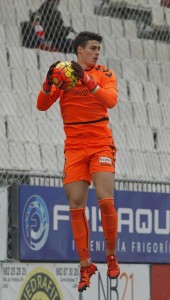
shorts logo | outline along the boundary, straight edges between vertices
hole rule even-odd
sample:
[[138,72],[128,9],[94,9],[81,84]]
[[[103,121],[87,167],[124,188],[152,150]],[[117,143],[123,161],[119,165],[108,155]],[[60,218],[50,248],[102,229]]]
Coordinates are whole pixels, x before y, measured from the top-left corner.
[[112,164],[112,160],[110,158],[106,157],[99,157],[99,162],[100,164],[104,164],[111,165]]
[[37,195],[32,195],[27,201],[24,208],[22,219],[22,225],[24,238],[26,242],[30,249],[37,251],[41,249],[44,245],[47,239],[49,231],[49,217],[48,210],[44,201],[41,197]]

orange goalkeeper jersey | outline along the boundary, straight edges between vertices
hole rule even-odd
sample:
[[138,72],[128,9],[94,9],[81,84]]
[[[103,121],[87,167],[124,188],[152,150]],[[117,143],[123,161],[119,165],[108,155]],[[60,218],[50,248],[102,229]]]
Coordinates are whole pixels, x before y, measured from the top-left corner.
[[99,87],[96,93],[90,92],[86,86],[80,81],[78,83],[73,89],[67,90],[59,90],[53,84],[50,94],[46,94],[42,91],[40,91],[37,101],[37,108],[40,110],[47,110],[56,100],[60,98],[60,105],[61,113],[63,120],[66,137],[72,137],[76,136],[83,137],[90,137],[94,138],[96,136],[100,137],[105,136],[111,136],[111,131],[108,126],[109,120],[108,116],[107,109],[114,107],[117,103],[117,98],[118,94],[117,89],[117,82],[116,77],[113,71],[101,65],[97,65],[90,70],[86,70],[88,75],[94,78]]

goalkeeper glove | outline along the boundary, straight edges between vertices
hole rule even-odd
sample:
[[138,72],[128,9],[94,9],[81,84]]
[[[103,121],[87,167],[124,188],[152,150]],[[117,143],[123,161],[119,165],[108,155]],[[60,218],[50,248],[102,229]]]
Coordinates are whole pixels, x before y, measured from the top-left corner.
[[77,62],[73,61],[71,61],[71,65],[74,71],[73,74],[79,78],[87,87],[91,92],[97,87],[97,83],[95,82],[93,78],[88,75],[87,74],[83,69]]
[[51,76],[53,72],[54,69],[59,62],[60,64],[60,61],[56,61],[58,62],[53,63],[50,67],[47,73],[46,79],[45,80],[43,84],[43,91],[47,93],[49,93],[51,89],[53,82],[53,78]]

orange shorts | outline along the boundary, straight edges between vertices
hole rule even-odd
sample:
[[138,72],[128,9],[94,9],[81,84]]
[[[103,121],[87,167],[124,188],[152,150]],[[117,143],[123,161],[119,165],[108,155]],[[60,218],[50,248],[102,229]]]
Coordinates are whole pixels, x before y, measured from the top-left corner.
[[114,144],[113,139],[110,139],[110,144],[104,145],[95,145],[95,143],[86,145],[79,143],[79,145],[72,147],[70,144],[70,147],[65,147],[65,156],[64,177],[63,184],[65,184],[81,180],[84,180],[91,184],[91,174],[98,172],[110,172],[114,174],[115,170],[116,148]]

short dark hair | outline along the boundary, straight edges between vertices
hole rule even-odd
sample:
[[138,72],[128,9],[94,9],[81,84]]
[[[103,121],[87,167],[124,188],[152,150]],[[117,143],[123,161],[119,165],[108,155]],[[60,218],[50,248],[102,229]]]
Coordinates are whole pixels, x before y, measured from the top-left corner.
[[77,56],[77,50],[78,46],[82,46],[84,48],[89,40],[95,40],[99,42],[100,44],[102,41],[102,36],[98,33],[96,33],[88,31],[82,31],[84,32],[80,32],[75,38],[73,42],[73,45],[74,51],[76,54]]

